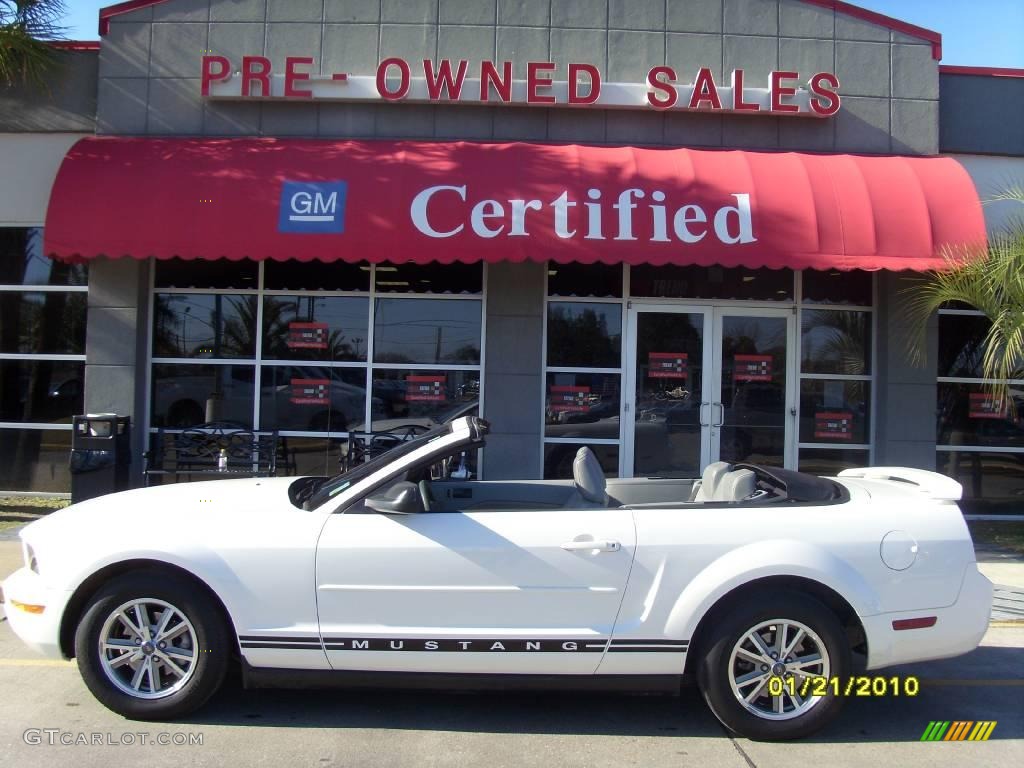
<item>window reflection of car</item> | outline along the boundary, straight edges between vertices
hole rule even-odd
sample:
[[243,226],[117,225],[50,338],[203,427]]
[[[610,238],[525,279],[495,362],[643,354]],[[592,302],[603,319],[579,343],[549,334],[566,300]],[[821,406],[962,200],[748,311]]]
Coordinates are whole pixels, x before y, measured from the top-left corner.
[[[210,414],[215,421],[233,421],[245,424],[251,423],[253,414],[252,379],[238,374],[252,373],[245,369],[233,369],[231,379],[218,385],[209,375],[189,375],[160,378],[154,385],[154,412],[165,427],[181,428],[205,422]],[[327,380],[327,403],[298,403],[290,380],[280,384],[264,383],[261,387],[261,410],[267,423],[261,426],[272,428],[317,431],[346,431],[351,423],[361,423],[364,418],[366,389],[341,381],[330,379],[330,370],[317,368],[292,369],[294,378]],[[372,407],[379,412],[381,403],[375,400]]]

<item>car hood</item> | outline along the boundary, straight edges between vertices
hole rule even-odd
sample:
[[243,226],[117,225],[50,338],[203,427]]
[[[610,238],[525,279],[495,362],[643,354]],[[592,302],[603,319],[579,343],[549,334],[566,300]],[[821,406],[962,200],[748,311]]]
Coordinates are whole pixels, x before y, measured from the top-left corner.
[[252,478],[175,484],[127,491],[98,497],[66,507],[26,526],[21,532],[21,538],[34,547],[67,552],[74,560],[81,550],[89,548],[94,556],[109,551],[162,551],[172,547],[179,550],[200,546],[214,538],[224,538],[224,532],[232,532],[235,540],[252,538],[256,531],[274,531],[291,524],[280,519],[289,516],[309,517],[314,514],[296,508],[289,501],[288,488],[298,477],[281,478]]

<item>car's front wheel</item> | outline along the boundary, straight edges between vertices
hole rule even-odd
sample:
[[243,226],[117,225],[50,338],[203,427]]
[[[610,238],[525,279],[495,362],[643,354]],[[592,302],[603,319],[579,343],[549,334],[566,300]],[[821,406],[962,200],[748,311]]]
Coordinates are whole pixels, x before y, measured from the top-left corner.
[[847,637],[836,615],[818,600],[802,594],[787,592],[776,594],[761,594],[737,604],[714,628],[698,678],[704,698],[718,719],[731,730],[749,738],[761,740],[786,740],[804,737],[822,728],[838,715],[842,702],[841,697],[828,695],[830,678],[848,678],[853,661]]
[[225,621],[207,596],[186,580],[175,575],[145,571],[122,575],[108,583],[92,598],[77,627],[75,647],[79,668],[86,685],[97,699],[108,708],[128,718],[144,720],[172,719],[193,711],[204,704],[222,684],[228,667],[231,647]]

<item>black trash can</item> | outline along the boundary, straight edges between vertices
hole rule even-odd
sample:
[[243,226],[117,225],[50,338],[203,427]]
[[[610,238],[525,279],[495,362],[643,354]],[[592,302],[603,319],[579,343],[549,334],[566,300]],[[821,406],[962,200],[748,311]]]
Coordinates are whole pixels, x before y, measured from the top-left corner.
[[130,417],[111,414],[89,414],[73,416],[73,433],[70,463],[72,503],[123,490],[129,489],[130,443]]

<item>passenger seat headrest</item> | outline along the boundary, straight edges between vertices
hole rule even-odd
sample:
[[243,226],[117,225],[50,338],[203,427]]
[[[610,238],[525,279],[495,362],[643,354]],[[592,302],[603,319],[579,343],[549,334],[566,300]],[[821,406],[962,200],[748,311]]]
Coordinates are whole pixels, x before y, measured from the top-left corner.
[[746,469],[738,469],[726,474],[722,480],[718,490],[718,500],[729,502],[738,502],[745,499],[756,491],[756,476],[753,471]]
[[590,448],[584,446],[578,450],[573,463],[574,482],[579,493],[586,501],[604,506],[608,503],[605,475],[598,460]]

